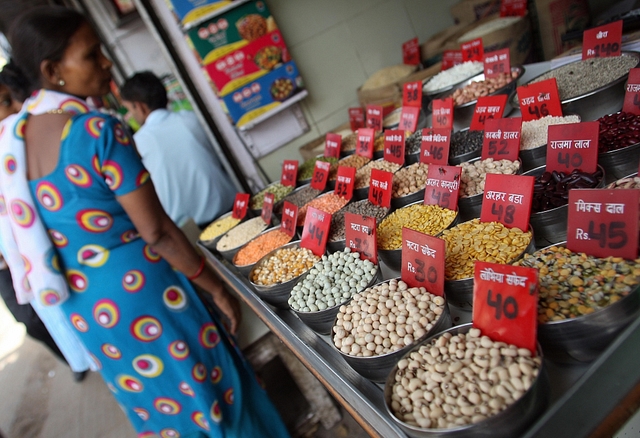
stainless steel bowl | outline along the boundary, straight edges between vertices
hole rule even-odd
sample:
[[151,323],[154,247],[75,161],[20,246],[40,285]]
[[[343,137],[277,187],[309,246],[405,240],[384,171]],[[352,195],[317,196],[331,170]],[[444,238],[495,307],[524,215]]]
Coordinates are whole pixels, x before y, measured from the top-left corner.
[[[325,335],[330,334],[335,319],[340,307],[351,300],[351,297],[349,299],[335,306],[323,310],[312,312],[301,312],[289,307],[298,317],[300,320],[317,333]],[[380,281],[381,273],[379,265],[377,273],[369,283],[365,289]],[[352,295],[357,292],[353,291]],[[303,279],[299,279],[301,282]]]
[[[216,245],[219,240],[226,232],[221,234],[213,239],[205,240],[199,240],[200,244],[201,243],[210,250],[216,253],[218,253],[216,249]],[[222,215],[213,221],[211,222],[213,223],[231,216],[233,212],[229,212]],[[247,217],[239,222],[234,227],[245,221]]]
[[[275,204],[273,208],[273,212],[276,216],[281,217],[285,201],[289,201],[292,195],[301,191],[306,190],[312,190],[310,183],[303,186],[297,187],[286,196],[279,202]],[[321,191],[317,196],[322,193]],[[301,207],[302,205],[298,206]]]
[[291,290],[298,281],[306,276],[307,271],[285,282],[266,286],[257,284],[252,280],[255,270],[259,268],[267,262],[279,249],[300,248],[300,240],[296,240],[270,252],[266,255],[252,267],[248,276],[249,280],[257,295],[264,301],[276,307],[283,309],[288,309],[289,307],[287,302],[289,298]]
[[[353,356],[345,353],[336,347],[332,339],[330,343],[332,346],[354,370],[364,377],[373,381],[381,383],[385,381],[391,370],[403,356],[417,344],[434,335],[450,328],[452,323],[448,306],[445,297],[444,310],[431,329],[426,334],[409,345],[395,351],[381,355],[366,357]],[[388,283],[390,279],[377,283],[371,287],[381,284]],[[336,326],[337,316],[334,320],[332,327]],[[400,278],[395,279],[400,280]]]
[[[254,240],[262,235],[280,228],[280,226],[276,226],[274,227],[268,228],[256,236],[256,237],[239,248],[238,248],[231,261],[234,266],[240,273],[244,277],[248,277],[251,271],[254,266],[259,260],[257,262],[246,265],[236,265],[236,259],[237,253],[243,249]],[[295,238],[295,234],[289,241],[289,242]]]
[[[250,207],[249,211],[251,212],[252,217],[259,216],[261,215],[261,208],[259,209],[251,209]],[[267,189],[267,190],[272,187],[278,184],[280,184],[280,181],[276,181],[269,184],[264,188]],[[281,206],[283,200],[282,200],[275,202],[273,208],[273,212],[276,212],[276,205]],[[250,203],[251,205],[251,200],[257,195],[253,195],[250,199]],[[294,187],[293,186],[292,191],[296,188]],[[258,191],[261,192],[262,190]]]
[[606,152],[598,155],[598,164],[604,169],[605,175],[605,184],[608,184],[624,177],[632,173],[637,172],[640,159],[640,143],[635,144],[619,149]]
[[[391,410],[391,396],[396,374],[398,370],[397,365],[393,367],[386,380],[384,390],[385,407],[389,416],[408,436],[418,438],[475,438],[479,437],[492,438],[510,438],[520,436],[535,420],[543,411],[549,402],[550,386],[546,368],[543,362],[537,376],[531,386],[524,395],[503,411],[484,420],[474,424],[447,429],[425,429],[410,425],[397,418]],[[444,333],[458,334],[468,332],[473,324],[466,324],[457,326],[428,338],[408,351],[403,357],[407,357],[413,352],[418,350],[422,345],[426,345]],[[538,346],[538,354],[543,355]]]
[[[238,246],[227,250],[221,250],[217,248],[217,246],[222,238],[230,232],[235,230],[236,226],[222,235],[216,244],[216,249],[219,254],[227,261],[232,262],[236,253],[237,253],[240,248],[244,246],[244,244]],[[262,221],[262,217],[258,216],[243,222],[243,223],[247,223],[247,222],[252,220],[257,221]],[[262,231],[251,238],[252,239],[256,237],[260,234],[266,230],[262,230]]]
[[[432,78],[430,78],[423,83],[423,104],[425,101],[425,97],[427,105],[434,99],[438,99],[450,93],[449,92],[458,87],[463,83],[469,80],[469,78],[476,76],[477,75],[472,75],[458,82],[442,88],[437,90],[427,91],[424,88],[427,84]],[[423,109],[428,113],[432,112],[423,106]]]

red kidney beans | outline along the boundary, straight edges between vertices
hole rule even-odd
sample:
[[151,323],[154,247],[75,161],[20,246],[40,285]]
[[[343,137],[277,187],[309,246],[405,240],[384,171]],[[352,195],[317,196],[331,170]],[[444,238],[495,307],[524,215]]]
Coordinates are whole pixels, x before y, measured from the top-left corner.
[[604,175],[600,168],[595,173],[587,173],[575,170],[567,174],[555,171],[551,172],[546,172],[535,178],[532,206],[532,213],[540,212],[552,209],[567,204],[568,200],[568,193],[570,189],[587,188],[596,188]]
[[635,144],[640,142],[640,115],[635,115],[631,113],[623,112],[606,115],[597,120],[600,122],[599,141],[599,153],[615,150]]

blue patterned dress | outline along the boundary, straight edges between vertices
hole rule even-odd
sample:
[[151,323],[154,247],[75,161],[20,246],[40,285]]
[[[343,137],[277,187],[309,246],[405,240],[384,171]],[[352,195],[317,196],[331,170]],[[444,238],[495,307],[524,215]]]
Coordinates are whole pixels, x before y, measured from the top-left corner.
[[150,178],[141,163],[129,138],[117,120],[96,111],[73,116],[63,131],[58,164],[52,174],[29,182],[41,218],[57,250],[50,258],[52,269],[60,269],[66,274],[72,294],[61,306],[89,351],[101,368],[103,378],[141,437],[287,437],[287,432],[277,412],[256,380],[254,374],[222,327],[207,311],[184,275],[175,271],[139,237],[131,221],[115,197],[135,191]]

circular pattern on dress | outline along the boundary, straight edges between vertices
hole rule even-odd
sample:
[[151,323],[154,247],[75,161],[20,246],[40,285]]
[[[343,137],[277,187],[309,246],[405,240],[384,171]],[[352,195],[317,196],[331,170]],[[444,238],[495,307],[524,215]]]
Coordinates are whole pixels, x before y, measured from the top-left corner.
[[53,244],[58,248],[62,248],[67,246],[68,242],[68,241],[67,237],[60,232],[56,230],[52,229],[49,229],[48,232],[49,235]]
[[90,109],[80,101],[75,99],[67,99],[61,103],[59,107],[65,112],[68,112],[74,115],[87,113]]
[[211,371],[210,375],[211,381],[214,385],[215,384],[219,383],[222,378],[222,371],[221,367],[217,366],[215,366]]
[[221,423],[222,419],[222,411],[219,404],[217,400],[211,405],[210,415],[213,421],[217,424]]
[[133,408],[133,410],[138,416],[138,417],[144,421],[148,420],[149,418],[149,412],[145,409],[144,408],[136,407],[137,408]]
[[227,404],[232,405],[234,401],[234,392],[233,388],[230,388],[226,390],[223,397],[224,397],[224,400]]
[[101,172],[108,187],[112,190],[117,190],[122,184],[124,175],[122,169],[118,163],[114,161],[110,160],[105,160],[102,165]]
[[145,244],[143,248],[143,254],[146,260],[153,263],[160,261],[161,257],[161,256],[154,251],[149,244]]
[[142,170],[138,175],[136,179],[136,186],[138,187],[142,185],[148,181],[150,177],[150,173],[146,170]]
[[157,438],[157,436],[154,432],[146,431],[137,434],[137,438]]
[[92,178],[88,171],[81,166],[74,164],[70,164],[65,169],[65,174],[68,180],[79,187],[86,188],[90,187],[92,183]]
[[62,196],[60,192],[55,185],[47,181],[43,181],[38,183],[36,187],[36,197],[41,205],[46,209],[50,211],[57,211],[61,209],[64,203]]
[[17,163],[15,157],[11,154],[6,154],[3,159],[3,167],[5,172],[10,175],[12,174],[16,171],[17,167]]
[[153,378],[157,377],[162,373],[164,369],[164,365],[161,359],[156,356],[148,354],[144,354],[138,356],[134,358],[132,363],[134,368],[141,376],[149,378]]
[[97,155],[94,155],[91,162],[93,170],[95,171],[97,175],[101,175],[99,159]]
[[138,393],[143,391],[144,387],[141,381],[135,377],[128,375],[123,374],[116,376],[116,382],[124,391]]
[[100,245],[90,244],[84,246],[79,249],[77,256],[77,261],[81,264],[96,268],[104,265],[107,261],[109,257],[110,251]]
[[6,202],[4,196],[0,196],[0,215],[6,215],[7,213],[7,209]]
[[70,269],[66,271],[66,276],[71,289],[76,292],[82,293],[87,289],[88,285],[88,278],[81,271]]
[[171,357],[177,360],[183,360],[189,356],[189,346],[183,341],[179,340],[173,342],[169,344],[168,350]]
[[93,314],[94,318],[98,324],[105,328],[113,328],[119,322],[120,316],[120,311],[118,307],[115,302],[109,299],[101,299],[96,302],[93,309]]
[[130,139],[126,132],[120,123],[117,123],[114,127],[114,132],[116,141],[122,145],[126,146],[130,144]]
[[137,318],[133,321],[130,327],[130,332],[134,338],[142,342],[150,342],[159,338],[162,333],[162,326],[159,320],[151,316],[146,315]]
[[49,289],[43,289],[40,293],[40,301],[43,305],[47,305],[49,306],[57,304],[61,301],[61,297],[59,292],[53,289],[47,288]]
[[113,218],[108,212],[96,209],[82,209],[76,215],[76,221],[83,230],[94,233],[100,233],[108,231],[113,226]]
[[27,274],[31,272],[32,268],[32,266],[29,260],[26,256],[22,255],[21,256],[24,270]]
[[61,141],[64,141],[67,137],[68,136],[72,123],[70,118],[65,124],[62,131],[61,136]]
[[220,336],[219,336],[217,327],[212,323],[209,322],[202,325],[199,332],[199,339],[200,343],[204,348],[211,349],[215,347],[220,341]]
[[85,123],[85,128],[91,137],[97,139],[100,137],[101,131],[105,121],[102,117],[93,116],[88,118]]
[[139,237],[139,234],[134,230],[129,230],[125,232],[120,236],[120,240],[124,243],[128,243],[134,240]]
[[173,399],[166,397],[159,397],[154,400],[154,407],[161,413],[168,415],[175,415],[181,413],[181,406],[179,402]]
[[182,394],[193,397],[195,396],[195,393],[191,387],[188,383],[183,381],[179,385],[179,389]]
[[205,416],[202,412],[198,411],[196,411],[192,413],[191,418],[194,423],[200,427],[207,431],[209,431],[210,427],[208,422]]
[[202,383],[206,380],[207,374],[206,368],[204,364],[200,363],[198,363],[193,367],[192,372],[192,376],[196,382],[201,383]]
[[177,430],[168,428],[166,429],[162,429],[160,432],[160,437],[163,438],[180,438],[180,434]]
[[88,331],[89,327],[85,319],[80,315],[76,313],[72,313],[70,316],[70,320],[72,324],[78,331],[83,332],[83,333]]
[[123,287],[127,292],[134,293],[139,291],[143,288],[146,281],[143,272],[138,270],[131,270],[127,271],[123,277],[122,282]]
[[188,302],[187,297],[185,293],[182,289],[177,286],[169,286],[163,293],[163,300],[166,306],[170,309],[176,311],[181,311],[186,309]]
[[58,255],[53,247],[50,247],[47,251],[44,256],[44,261],[46,266],[51,272],[56,273],[60,273],[60,266],[59,259]]
[[111,359],[117,360],[122,358],[122,354],[121,352],[115,345],[106,343],[101,346],[101,350],[105,356],[106,356]]
[[31,291],[30,283],[29,283],[27,275],[24,275],[22,281],[22,286],[25,291]]
[[27,114],[25,114],[25,116],[17,121],[14,128],[14,135],[17,139],[22,140],[24,139],[26,124],[26,120]]
[[24,200],[16,199],[11,202],[11,216],[16,223],[20,226],[24,228],[29,228],[33,223],[35,219],[34,210]]

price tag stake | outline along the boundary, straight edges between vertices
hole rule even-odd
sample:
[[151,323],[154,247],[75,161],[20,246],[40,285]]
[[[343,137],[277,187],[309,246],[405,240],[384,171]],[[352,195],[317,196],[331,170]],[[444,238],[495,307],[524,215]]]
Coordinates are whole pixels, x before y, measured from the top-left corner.
[[497,119],[502,118],[508,96],[504,95],[496,95],[494,96],[486,96],[478,98],[470,126],[470,130],[476,131],[480,130],[480,131],[484,130],[485,121],[492,119]]
[[451,130],[447,128],[424,128],[422,132],[420,158],[420,162],[427,164],[447,165],[449,153],[451,136]]
[[345,212],[344,221],[345,219],[345,243],[351,249],[359,253],[362,260],[368,259],[373,263],[377,265],[378,263],[377,250],[376,221],[375,217],[367,217],[347,212]]
[[500,50],[484,53],[484,73],[487,78],[502,75],[500,74],[511,72],[510,59],[510,48],[506,48]]
[[416,107],[421,108],[422,104],[422,82],[419,81],[415,82],[408,82],[403,85],[403,107]]
[[463,59],[462,52],[458,50],[445,50],[442,55],[441,71],[444,71],[456,65],[462,64],[464,62]]
[[335,188],[334,193],[343,198],[349,200],[352,198],[355,181],[356,168],[354,167],[339,166],[338,168]]
[[415,131],[417,126],[420,112],[420,107],[402,107],[399,125],[399,128],[404,131]]
[[445,254],[445,241],[441,239],[407,228],[402,228],[402,258],[401,279],[411,287],[424,287],[430,292],[439,296],[444,296]]
[[623,21],[619,20],[592,29],[584,30],[583,37],[582,60],[598,57],[611,57],[620,56],[622,44]]
[[420,56],[420,49],[417,36],[416,37],[402,44],[402,48],[403,56],[403,63],[410,65],[417,65],[421,63]]
[[536,120],[549,115],[559,117],[563,117],[562,109],[557,86],[556,78],[551,78],[546,80],[534,83],[524,86],[517,87],[517,94],[523,121]]
[[234,202],[232,212],[232,217],[236,219],[242,219],[246,216],[250,195],[247,193],[237,193]]
[[384,160],[402,165],[404,164],[405,156],[405,135],[403,130],[388,130],[384,132]]
[[357,132],[357,137],[356,154],[372,159],[374,146],[375,133],[374,129],[370,128],[360,128]]
[[282,168],[281,184],[285,186],[295,186],[297,181],[298,161],[296,160],[284,160]]
[[480,218],[482,222],[490,222],[497,221],[509,228],[518,228],[525,232],[528,231],[533,194],[533,189],[535,177],[531,176],[495,174],[487,174],[483,196],[481,214]]
[[314,167],[314,170],[311,181],[311,187],[318,190],[322,191],[326,188],[327,180],[328,182],[329,172],[331,167],[331,163],[319,160],[317,160]]
[[302,248],[306,248],[310,250],[317,256],[322,256],[325,251],[332,215],[316,208],[309,206],[305,219],[300,245]]
[[294,237],[296,230],[296,226],[298,214],[298,209],[297,205],[293,204],[288,201],[284,201],[282,214],[281,221],[281,225],[280,230],[292,237]]
[[390,204],[392,188],[393,173],[377,169],[372,169],[371,173],[368,197],[369,200],[372,204],[387,208],[390,208]]
[[382,106],[376,105],[366,105],[366,127],[374,130],[375,131],[381,131],[382,129],[383,110]]
[[340,153],[342,140],[342,136],[339,134],[331,133],[327,133],[325,139],[325,143],[324,156],[329,157],[340,158]]
[[548,136],[546,166],[547,171],[552,172],[555,170],[559,172],[569,173],[575,169],[585,172],[592,173],[597,170],[598,147],[599,131],[599,122],[595,121],[585,122],[562,125],[551,125],[548,129]]
[[432,101],[432,123],[434,128],[445,128],[450,130],[453,129],[453,99],[449,97],[445,99],[436,99]]
[[264,222],[268,225],[271,223],[273,207],[274,203],[274,193],[265,193],[263,201],[263,205],[261,213],[261,216]]
[[457,210],[458,197],[459,193],[461,172],[461,167],[457,166],[445,166],[429,165],[425,191],[424,204],[429,205],[437,205],[452,210]]
[[625,98],[622,111],[631,113],[633,114],[640,115],[640,68],[635,68],[630,70],[625,93]]
[[484,53],[482,38],[477,38],[461,45],[461,49],[463,62],[468,61],[483,61]]
[[350,127],[353,132],[356,132],[360,128],[365,128],[365,114],[363,108],[359,107],[353,107],[348,110],[349,115]]
[[521,126],[522,122],[522,118],[501,118],[499,119],[489,119],[485,121],[483,143],[481,158],[483,160],[489,158],[497,160],[505,159],[511,161],[516,161],[519,155]]

